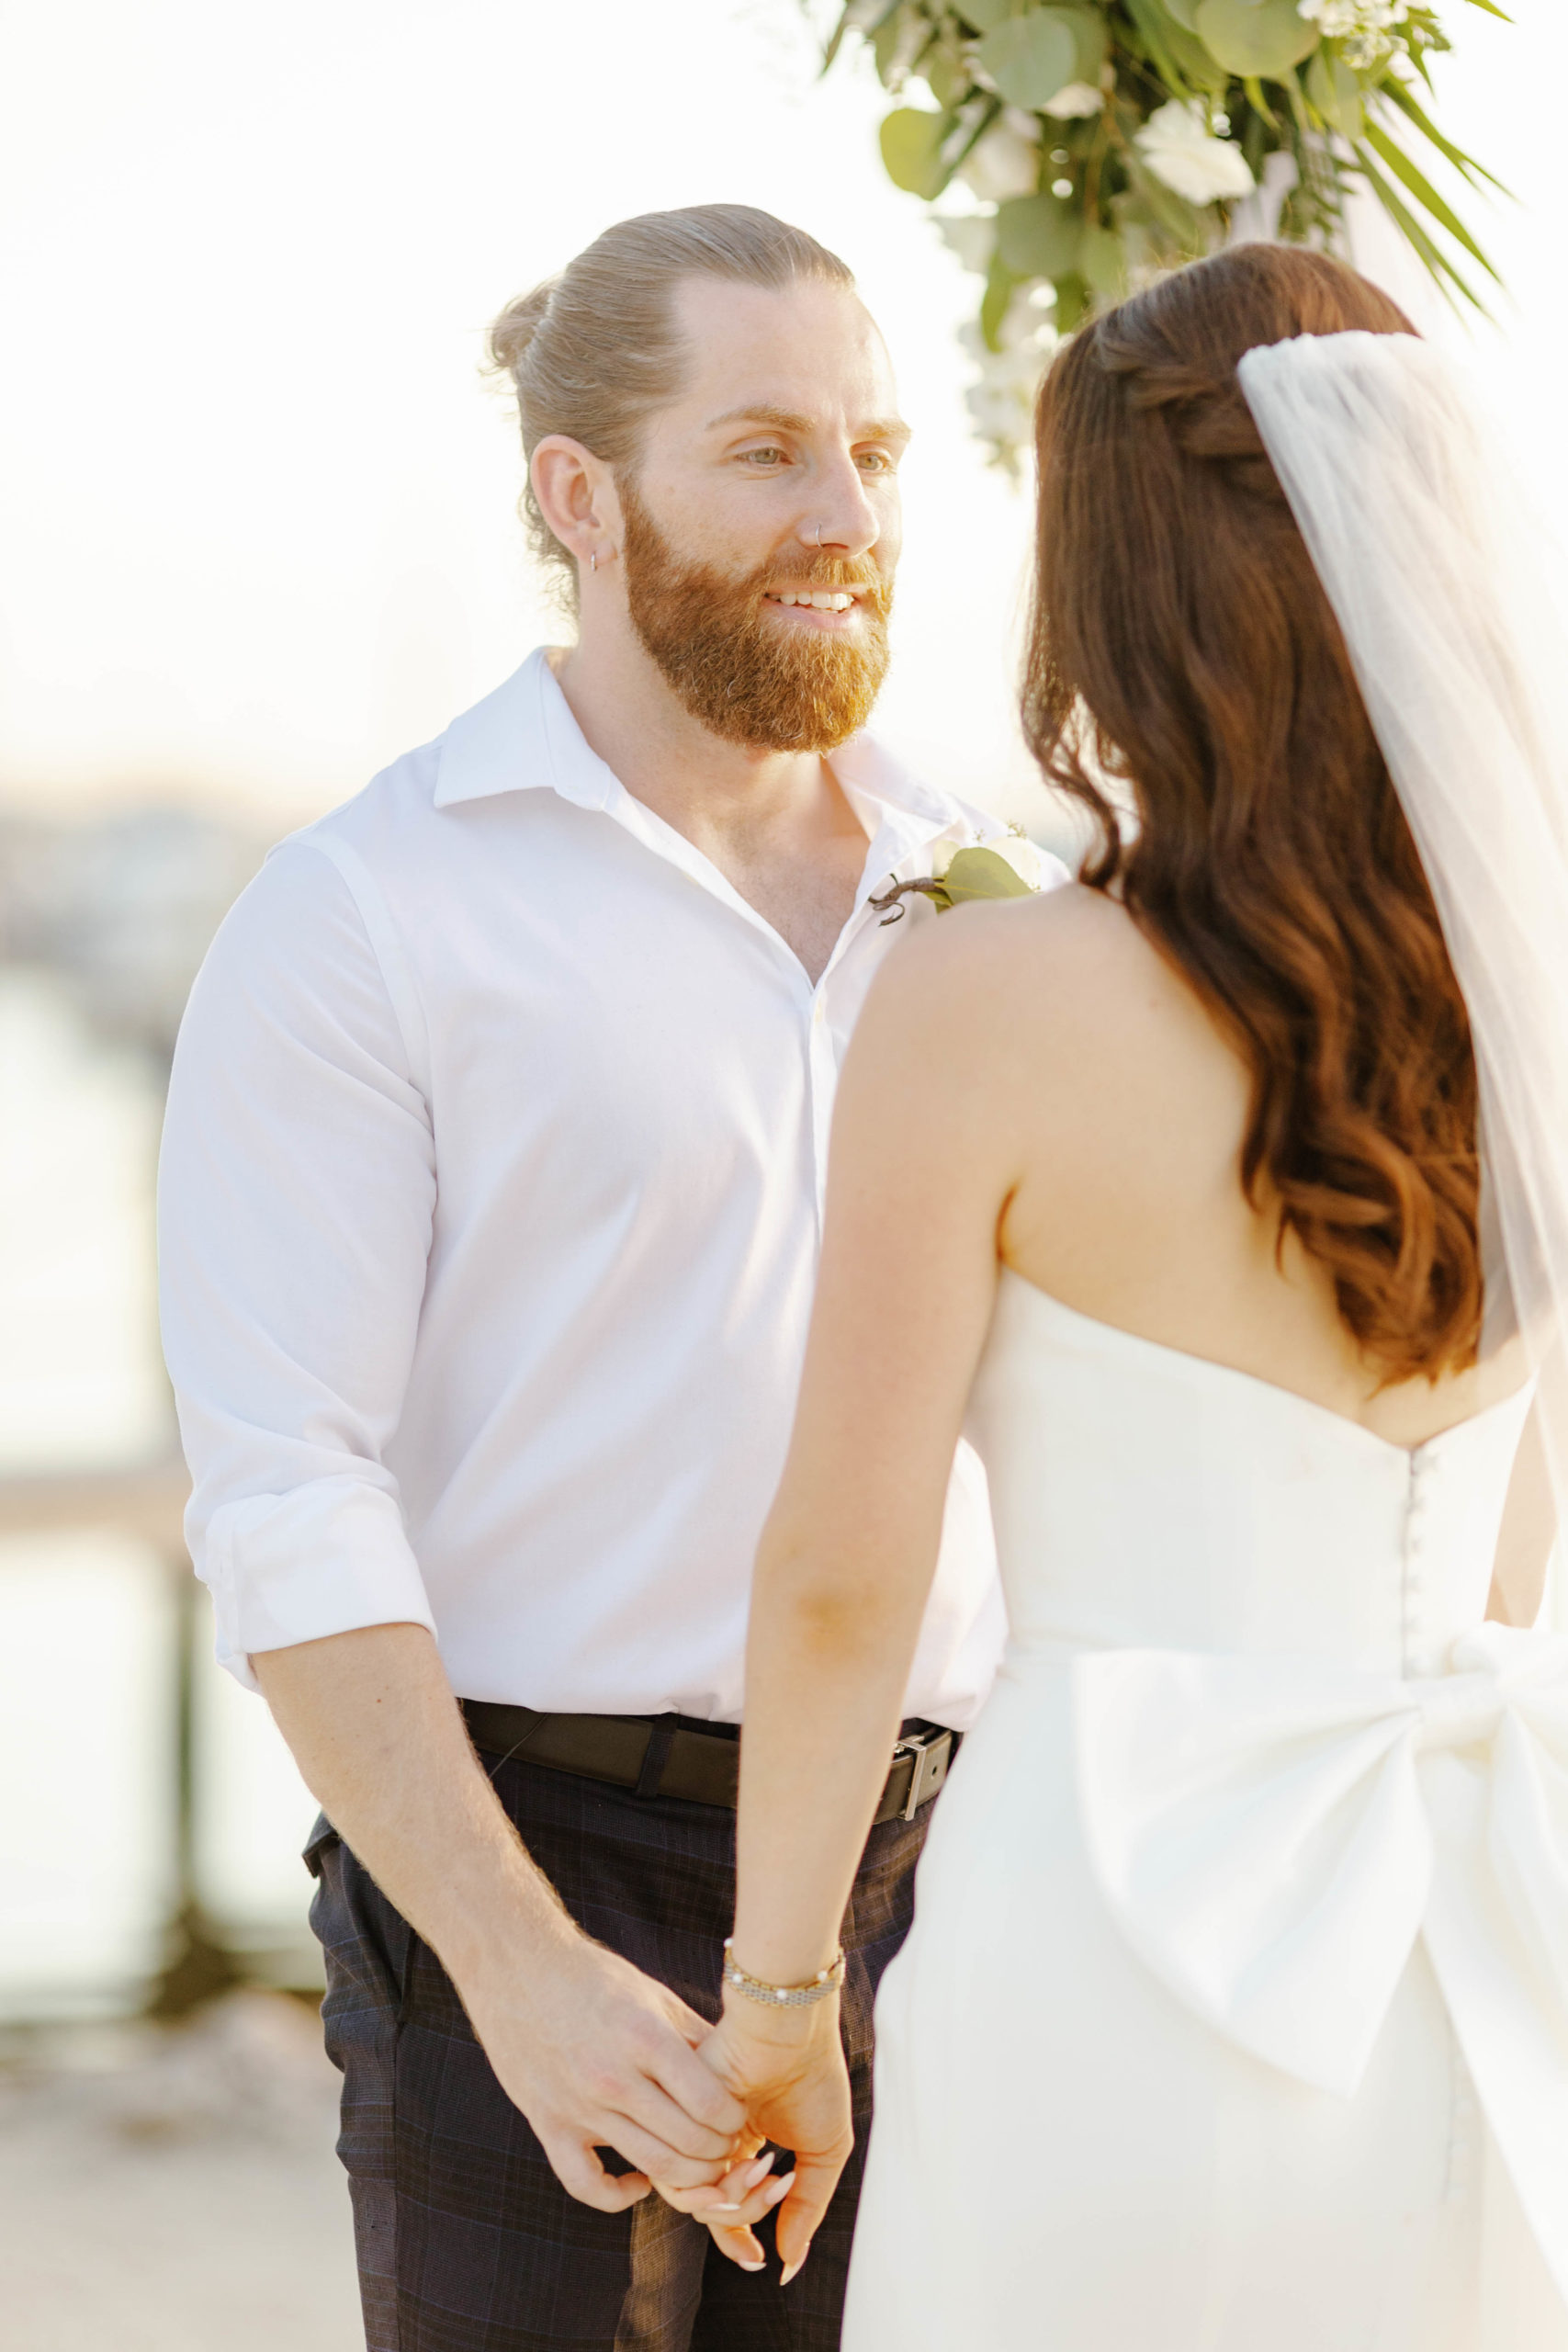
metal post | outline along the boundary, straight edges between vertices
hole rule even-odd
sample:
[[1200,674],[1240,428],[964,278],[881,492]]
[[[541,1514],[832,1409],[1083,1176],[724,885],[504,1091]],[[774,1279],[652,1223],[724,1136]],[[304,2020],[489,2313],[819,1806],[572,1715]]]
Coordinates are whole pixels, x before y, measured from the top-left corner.
[[165,1962],[148,2000],[146,2014],[160,2020],[178,2018],[243,1981],[243,1973],[217,1936],[200,1904],[197,1863],[196,1661],[197,1645],[206,1635],[200,1589],[182,1544],[168,1562],[174,1574],[174,1638],[175,1645],[175,1886],[174,1909],[165,1932]]

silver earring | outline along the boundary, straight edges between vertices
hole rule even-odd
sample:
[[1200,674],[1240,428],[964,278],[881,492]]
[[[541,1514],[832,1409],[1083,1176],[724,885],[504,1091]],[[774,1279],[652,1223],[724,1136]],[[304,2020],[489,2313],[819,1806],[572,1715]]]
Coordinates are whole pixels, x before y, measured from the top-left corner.
[[590,563],[591,571],[597,572],[597,551],[591,551]]

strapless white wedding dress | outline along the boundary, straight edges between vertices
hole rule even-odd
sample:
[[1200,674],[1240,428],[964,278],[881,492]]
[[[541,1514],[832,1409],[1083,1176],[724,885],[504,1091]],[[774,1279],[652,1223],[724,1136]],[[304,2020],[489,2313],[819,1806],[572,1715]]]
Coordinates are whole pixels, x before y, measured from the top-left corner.
[[972,1405],[971,1432],[989,1471],[1012,1633],[1000,1679],[941,1798],[919,1877],[914,1933],[886,1979],[877,2012],[876,2109],[842,2340],[850,2352],[1568,2352],[1568,1642],[1483,1624],[1497,1526],[1528,1400],[1517,1396],[1408,1452],[1288,1391],[1089,1320],[1006,1272]]

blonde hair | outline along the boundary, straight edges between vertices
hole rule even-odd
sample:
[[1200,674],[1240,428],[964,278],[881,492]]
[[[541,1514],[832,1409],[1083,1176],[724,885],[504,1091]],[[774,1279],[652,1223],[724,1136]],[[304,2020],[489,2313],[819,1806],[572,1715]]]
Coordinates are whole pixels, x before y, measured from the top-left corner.
[[[646,419],[679,395],[686,354],[673,320],[672,291],[686,277],[701,275],[779,291],[804,278],[853,287],[848,266],[810,236],[761,210],[743,205],[707,205],[638,216],[610,227],[559,274],[508,304],[490,329],[489,348],[492,369],[509,376],[514,390],[525,462],[544,437],[558,433],[575,439],[619,474],[635,468]],[[576,604],[576,561],[546,524],[529,480],[520,505],[535,553],[545,565],[556,568],[571,605]]]

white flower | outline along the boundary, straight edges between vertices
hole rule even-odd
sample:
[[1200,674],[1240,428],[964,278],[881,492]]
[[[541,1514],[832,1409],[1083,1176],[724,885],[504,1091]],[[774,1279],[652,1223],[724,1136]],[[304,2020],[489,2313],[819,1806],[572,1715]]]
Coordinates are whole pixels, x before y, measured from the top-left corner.
[[1192,204],[1201,206],[1220,198],[1237,198],[1249,193],[1255,186],[1254,176],[1238,144],[1212,135],[1201,107],[1172,100],[1158,108],[1134,138],[1152,174]]
[[997,221],[994,213],[976,213],[965,215],[934,215],[938,229],[947,245],[957,256],[964,268],[983,275],[988,270],[997,242]]
[[1408,16],[1408,0],[1299,0],[1297,12],[1303,20],[1316,24],[1325,38],[1336,39],[1382,32],[1406,20]]
[[960,329],[960,341],[976,367],[978,379],[964,391],[965,405],[977,433],[996,445],[998,454],[1017,452],[1032,440],[1034,403],[1039,385],[1060,338],[1042,300],[1051,293],[1047,288],[1016,288],[1000,331],[1001,350],[992,351],[975,322]]
[[1105,96],[1100,88],[1086,83],[1069,83],[1044,105],[1043,111],[1053,119],[1064,120],[1094,116],[1101,113]]
[[1015,448],[1027,444],[1032,413],[1029,402],[1016,391],[996,389],[982,381],[968,388],[964,395],[965,408],[978,435],[1004,448]]
[[[1036,191],[1041,160],[1035,119],[1010,107],[976,145],[956,175],[983,200],[998,202]],[[1033,136],[1021,126],[1032,126]]]
[[1006,834],[987,839],[983,845],[1006,862],[1031,889],[1040,890],[1044,879],[1044,868],[1041,853],[1034,842],[1018,827],[1010,825]]

